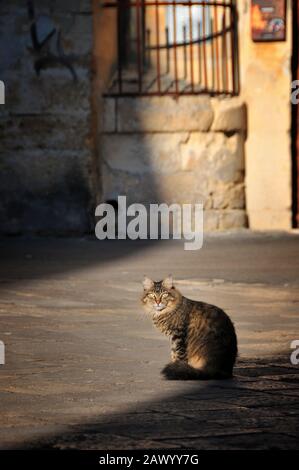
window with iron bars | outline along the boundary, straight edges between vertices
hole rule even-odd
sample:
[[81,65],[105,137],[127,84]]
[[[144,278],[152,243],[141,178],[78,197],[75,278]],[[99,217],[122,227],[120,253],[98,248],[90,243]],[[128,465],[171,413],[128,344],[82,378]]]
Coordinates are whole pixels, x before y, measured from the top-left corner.
[[104,3],[104,8],[114,9],[117,26],[117,63],[105,96],[187,95],[207,93],[211,95],[234,95],[239,94],[237,24],[236,0],[213,1],[179,0],[156,1],[144,0],[116,0]]

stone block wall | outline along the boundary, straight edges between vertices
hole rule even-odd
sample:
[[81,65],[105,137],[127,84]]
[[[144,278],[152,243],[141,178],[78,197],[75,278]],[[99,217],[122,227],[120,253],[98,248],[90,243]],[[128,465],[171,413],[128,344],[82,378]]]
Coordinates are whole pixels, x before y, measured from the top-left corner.
[[[129,202],[203,203],[205,208],[205,229],[214,230],[246,226],[244,186],[244,145],[246,125],[246,109],[240,98],[211,98],[207,96],[185,96],[176,100],[170,97],[116,98],[100,98],[104,73],[94,74],[93,91],[99,101],[92,99],[92,53],[94,57],[94,68],[113,62],[111,49],[105,46],[109,56],[106,61],[94,46],[104,25],[93,27],[96,22],[91,0],[32,1],[36,11],[36,21],[30,19],[26,2],[14,0],[0,4],[0,78],[6,86],[6,104],[0,106],[1,157],[0,162],[0,232],[5,234],[34,233],[81,233],[92,230],[94,222],[94,202],[116,199],[118,195],[127,195]],[[32,23],[36,23],[38,39],[41,43],[55,27],[55,32],[40,49],[35,47],[30,32]],[[70,65],[61,61],[61,48]],[[98,127],[96,114],[102,122]],[[100,45],[106,44],[101,35]],[[111,33],[106,38],[110,45]]]
[[129,203],[139,202],[194,203],[203,202],[205,210],[205,230],[212,230],[245,227],[247,223],[245,205],[244,170],[244,147],[246,124],[246,107],[239,98],[211,98],[207,96],[183,96],[176,100],[171,97],[104,98],[102,121],[102,131],[100,139],[100,149],[102,165],[103,200],[114,200],[119,195],[126,195]]
[[[39,43],[55,28],[55,32],[39,51],[34,45],[30,33],[30,20],[26,1],[0,2],[0,79],[5,83],[6,103],[0,106],[1,155],[0,162],[0,219],[1,233],[14,234],[29,232],[42,233],[78,233],[90,230],[92,223],[92,177],[94,161],[93,146],[90,133],[91,125],[91,106],[90,101],[91,87],[92,20],[91,1],[86,0],[34,1],[36,29]],[[62,47],[64,56],[69,60],[75,74],[59,60],[61,53],[58,47]],[[38,76],[35,69],[39,68],[40,60],[45,62]]]

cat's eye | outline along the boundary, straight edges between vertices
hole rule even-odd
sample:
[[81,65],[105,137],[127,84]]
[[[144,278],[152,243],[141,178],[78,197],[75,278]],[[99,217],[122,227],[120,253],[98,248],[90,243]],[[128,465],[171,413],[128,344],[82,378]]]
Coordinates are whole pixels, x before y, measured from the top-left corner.
[[148,297],[153,299],[154,297],[155,299],[155,294],[151,293],[147,294]]
[[166,292],[165,291],[162,295],[162,298],[164,298],[168,297],[169,294]]

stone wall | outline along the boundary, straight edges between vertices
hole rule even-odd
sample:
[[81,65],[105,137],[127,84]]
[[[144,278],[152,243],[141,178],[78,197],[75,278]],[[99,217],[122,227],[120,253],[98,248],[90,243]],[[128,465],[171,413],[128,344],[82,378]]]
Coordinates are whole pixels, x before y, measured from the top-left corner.
[[[90,102],[91,88],[90,72],[92,45],[92,22],[91,1],[85,0],[35,1],[36,21],[30,19],[26,1],[1,2],[0,9],[0,79],[4,81],[6,89],[6,104],[0,107],[1,156],[0,165],[0,218],[1,232],[13,234],[28,232],[51,233],[85,232],[91,228],[92,186],[92,177],[94,161],[93,146],[90,134],[91,122],[91,106]],[[30,26],[35,23],[39,44],[56,28],[51,37],[40,47],[31,40]]]
[[[128,194],[129,201],[152,202],[204,202],[207,229],[241,227],[246,225],[246,211],[249,215],[249,227],[255,229],[291,228],[291,118],[290,107],[291,73],[291,2],[287,2],[287,41],[275,43],[253,43],[250,36],[250,0],[240,0],[238,4],[240,41],[241,98],[180,97],[177,101],[169,97],[101,99],[116,60],[116,45],[111,38],[115,37],[116,18],[109,8],[104,14],[96,0],[35,0],[37,20],[30,19],[26,1],[13,0],[0,3],[0,78],[6,86],[6,104],[0,106],[0,232],[14,234],[27,232],[50,233],[77,233],[91,230],[94,222],[93,206],[101,200],[115,199],[120,194]],[[41,46],[33,43],[29,29],[36,22],[39,43],[56,27],[52,36]],[[244,145],[246,152],[246,210],[244,192]],[[92,52],[94,68],[90,67]],[[90,85],[93,73],[93,93]],[[103,121],[98,126],[97,117]]]
[[102,130],[100,141],[103,181],[103,200],[114,200],[119,195],[127,195],[129,203],[138,202],[194,203],[203,202],[205,210],[205,230],[228,229],[246,226],[244,175],[244,146],[246,123],[246,107],[239,98],[211,98],[207,96],[188,96],[180,97],[176,100],[171,97],[104,98]]

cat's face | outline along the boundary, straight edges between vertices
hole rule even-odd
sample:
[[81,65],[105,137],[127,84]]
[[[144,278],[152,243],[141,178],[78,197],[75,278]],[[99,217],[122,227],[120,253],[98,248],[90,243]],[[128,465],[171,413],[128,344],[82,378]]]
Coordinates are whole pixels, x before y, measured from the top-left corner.
[[158,314],[168,308],[174,306],[178,299],[179,292],[174,288],[172,277],[170,276],[161,281],[154,281],[145,276],[143,283],[144,292],[142,297],[142,301],[145,308],[155,314]]

